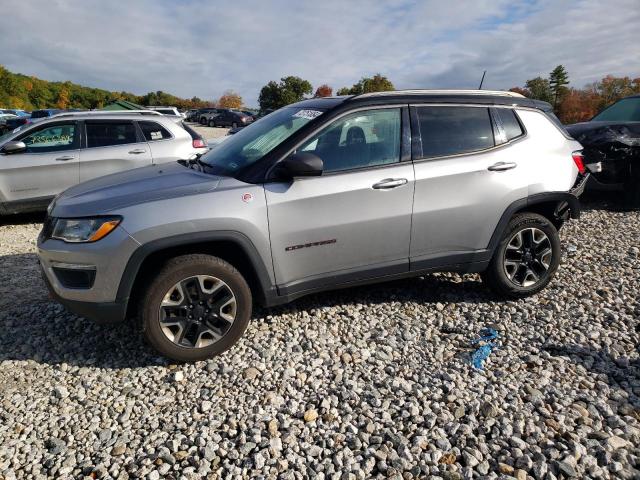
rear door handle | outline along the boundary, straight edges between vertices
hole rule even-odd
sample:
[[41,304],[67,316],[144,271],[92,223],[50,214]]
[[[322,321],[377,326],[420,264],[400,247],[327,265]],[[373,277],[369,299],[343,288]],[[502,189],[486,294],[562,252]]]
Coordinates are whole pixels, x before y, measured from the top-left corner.
[[498,162],[488,167],[489,172],[490,171],[504,171],[512,169],[517,167],[517,163],[513,162]]
[[73,160],[76,158],[73,156],[63,156],[55,158],[56,161],[66,161]]
[[141,154],[147,152],[145,151],[147,150],[139,148],[141,149],[135,149],[128,152],[130,154]]
[[394,188],[399,187],[408,183],[408,180],[405,178],[396,179],[392,178],[387,178],[377,183],[372,186],[373,189],[390,189]]

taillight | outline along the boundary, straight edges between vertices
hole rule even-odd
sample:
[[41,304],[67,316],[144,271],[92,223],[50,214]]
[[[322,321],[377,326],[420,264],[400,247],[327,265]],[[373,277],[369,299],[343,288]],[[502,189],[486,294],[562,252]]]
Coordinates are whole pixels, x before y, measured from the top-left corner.
[[193,148],[204,148],[206,147],[206,143],[201,139],[193,139],[192,144]]
[[581,174],[585,174],[586,170],[584,163],[584,157],[581,151],[575,151],[573,152],[572,153],[572,157],[574,162],[580,173]]

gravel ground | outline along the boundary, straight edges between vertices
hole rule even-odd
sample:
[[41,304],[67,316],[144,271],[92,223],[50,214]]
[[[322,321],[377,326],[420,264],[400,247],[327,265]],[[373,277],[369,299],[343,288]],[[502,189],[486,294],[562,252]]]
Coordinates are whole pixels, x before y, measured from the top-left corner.
[[[640,212],[618,212],[599,202],[589,204],[581,220],[570,222],[563,230],[563,261],[556,279],[543,293],[523,301],[499,302],[486,292],[477,276],[447,274],[312,296],[283,307],[258,311],[243,340],[220,358],[191,365],[170,365],[147,347],[130,325],[102,328],[68,313],[46,298],[33,251],[39,218],[17,218],[0,230],[0,477],[10,478],[218,478],[351,479],[378,478],[535,478],[640,478],[640,252]],[[470,367],[471,341],[489,324],[500,330],[500,345],[480,372]]]
[[202,136],[205,140],[216,139],[226,136],[226,135],[230,128],[213,127],[203,126],[195,122],[187,122],[187,124]]

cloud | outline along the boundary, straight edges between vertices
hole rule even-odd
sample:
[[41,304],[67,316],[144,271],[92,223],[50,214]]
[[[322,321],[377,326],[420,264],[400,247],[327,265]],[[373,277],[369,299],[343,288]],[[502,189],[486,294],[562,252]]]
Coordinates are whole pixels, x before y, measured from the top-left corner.
[[0,62],[11,70],[52,80],[69,80],[90,86],[141,93],[160,90],[186,97],[216,98],[229,88],[238,91],[250,105],[256,105],[259,89],[268,81],[292,74],[308,79],[316,86],[326,82],[336,88],[353,84],[361,77],[379,72],[389,76],[398,88],[476,88],[484,69],[488,70],[485,88],[506,88],[523,84],[526,79],[546,74],[559,63],[567,67],[573,85],[580,86],[608,75],[640,75],[637,46],[640,42],[640,11],[635,0],[528,1],[486,0],[455,2],[398,0],[375,3],[367,0],[308,2],[277,0],[271,2],[249,1],[232,3],[200,0],[136,0],[121,2],[54,0],[32,0],[28,2],[13,2],[2,9],[11,16],[0,31]]

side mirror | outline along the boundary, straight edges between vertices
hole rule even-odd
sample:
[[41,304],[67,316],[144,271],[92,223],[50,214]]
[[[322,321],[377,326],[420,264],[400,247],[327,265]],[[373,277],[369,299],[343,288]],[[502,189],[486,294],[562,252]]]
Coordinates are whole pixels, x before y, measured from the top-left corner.
[[323,160],[316,155],[310,152],[300,152],[290,155],[279,163],[276,171],[279,176],[289,179],[293,179],[297,177],[302,177],[321,176],[323,171]]
[[5,143],[0,150],[0,153],[6,154],[10,154],[21,153],[25,151],[27,147],[24,142],[20,141],[10,141]]

